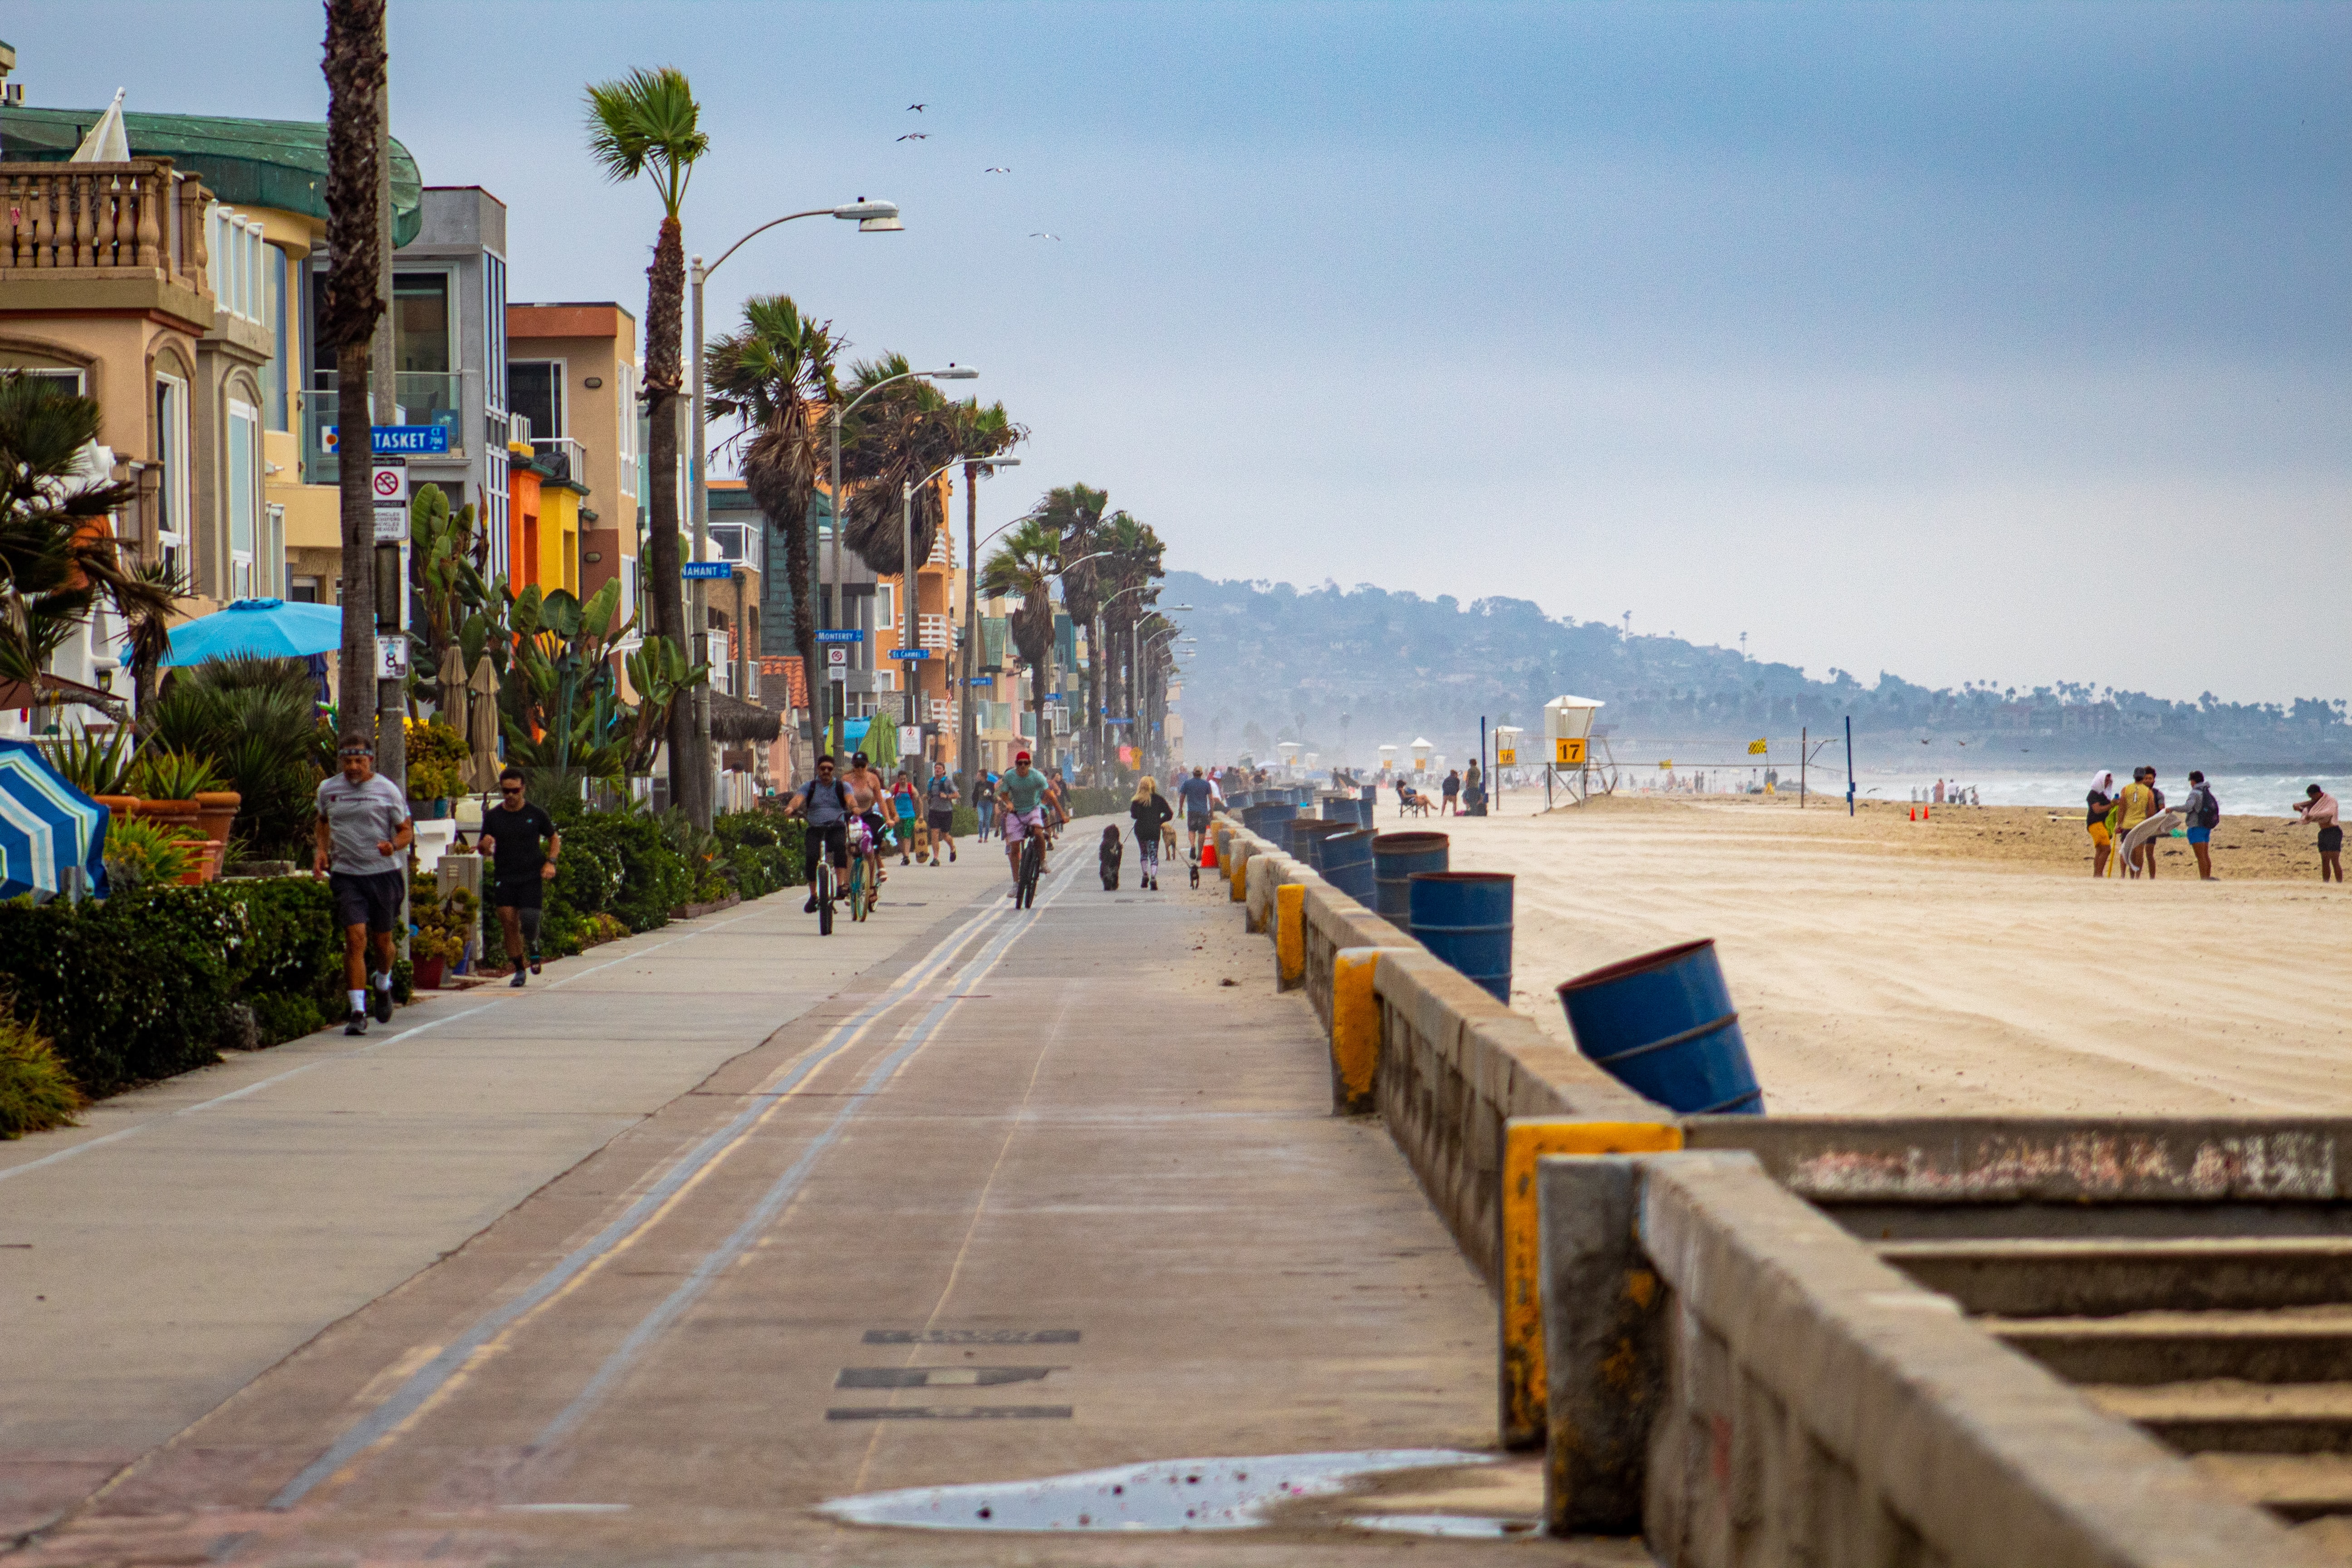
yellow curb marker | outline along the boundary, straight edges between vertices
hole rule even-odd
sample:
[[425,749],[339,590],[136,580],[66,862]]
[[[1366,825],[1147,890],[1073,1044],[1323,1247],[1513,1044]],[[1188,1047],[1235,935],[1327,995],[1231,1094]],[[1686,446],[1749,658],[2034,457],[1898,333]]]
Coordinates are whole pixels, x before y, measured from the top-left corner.
[[1502,1440],[1506,1448],[1538,1447],[1545,1438],[1549,1394],[1543,1333],[1538,1215],[1536,1186],[1537,1161],[1547,1155],[1602,1155],[1675,1152],[1683,1147],[1683,1131],[1676,1125],[1515,1118],[1507,1121],[1502,1172],[1500,1352]]
[[1334,953],[1330,1030],[1335,1114],[1364,1114],[1374,1110],[1382,1019],[1375,985],[1381,953],[1410,950],[1363,946],[1341,948]]
[[1274,889],[1275,937],[1279,988],[1293,988],[1303,983],[1305,968],[1304,886],[1291,882]]

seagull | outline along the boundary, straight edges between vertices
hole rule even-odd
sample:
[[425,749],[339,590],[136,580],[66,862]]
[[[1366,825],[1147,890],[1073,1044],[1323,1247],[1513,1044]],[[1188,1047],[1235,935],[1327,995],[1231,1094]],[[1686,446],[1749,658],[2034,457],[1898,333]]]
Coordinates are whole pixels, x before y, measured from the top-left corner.
[[1060,236],[1042,231],[1030,233],[1029,237],[1042,237],[1057,241],[1061,239]]
[[900,142],[911,140],[923,140],[928,139],[927,133],[907,133],[896,139]]
[[1013,171],[1008,166],[991,166],[982,172],[988,174],[1009,174]]
[[908,111],[921,112],[927,109],[928,105],[924,102],[916,102],[908,106]]

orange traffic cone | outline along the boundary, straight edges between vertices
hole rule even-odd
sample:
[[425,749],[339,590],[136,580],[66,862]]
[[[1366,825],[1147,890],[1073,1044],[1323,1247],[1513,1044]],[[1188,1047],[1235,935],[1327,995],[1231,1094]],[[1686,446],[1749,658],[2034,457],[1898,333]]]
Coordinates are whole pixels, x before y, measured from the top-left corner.
[[1202,853],[1201,865],[1202,869],[1215,869],[1218,864],[1213,839],[1204,842]]
[[1923,805],[1920,810],[1920,820],[1924,822],[1930,820],[1930,807]]
[[1918,809],[1915,804],[1909,808],[1906,817],[1907,821],[1915,823],[1918,820]]

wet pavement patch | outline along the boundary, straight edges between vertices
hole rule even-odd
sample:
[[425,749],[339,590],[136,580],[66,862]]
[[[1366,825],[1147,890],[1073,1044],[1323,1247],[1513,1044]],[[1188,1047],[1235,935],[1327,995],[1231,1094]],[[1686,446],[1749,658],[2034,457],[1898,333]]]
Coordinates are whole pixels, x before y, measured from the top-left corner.
[[1160,1461],[1023,1481],[912,1489],[834,1500],[820,1510],[846,1522],[924,1529],[1036,1531],[1176,1531],[1251,1529],[1267,1526],[1266,1509],[1296,1500],[1340,1494],[1362,1478],[1402,1470],[1492,1463],[1493,1456],[1444,1449],[1400,1449]]

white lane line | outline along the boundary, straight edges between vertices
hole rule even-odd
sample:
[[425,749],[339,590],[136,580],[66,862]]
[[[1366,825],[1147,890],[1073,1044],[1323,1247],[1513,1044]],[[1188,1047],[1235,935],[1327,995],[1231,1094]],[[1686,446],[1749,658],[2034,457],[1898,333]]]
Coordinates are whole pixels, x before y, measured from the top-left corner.
[[424,1412],[483,1349],[620,1248],[661,1213],[667,1202],[739,1144],[756,1123],[775,1112],[784,1101],[772,1091],[796,1085],[856,1042],[871,1024],[942,971],[971,938],[1008,910],[1000,907],[974,913],[861,1010],[835,1026],[818,1046],[762,1084],[741,1112],[681,1156],[611,1224],[548,1269],[523,1291],[482,1317],[371,1410],[346,1428],[331,1446],[269,1500],[270,1510],[285,1510]]
[[415,1036],[502,1005],[502,998],[425,1023],[362,1047],[318,1058],[263,1079],[191,1106],[185,1107],[19,1165],[0,1170],[0,1183],[74,1157],[177,1120],[245,1098],[317,1068],[352,1059],[397,1044]]

